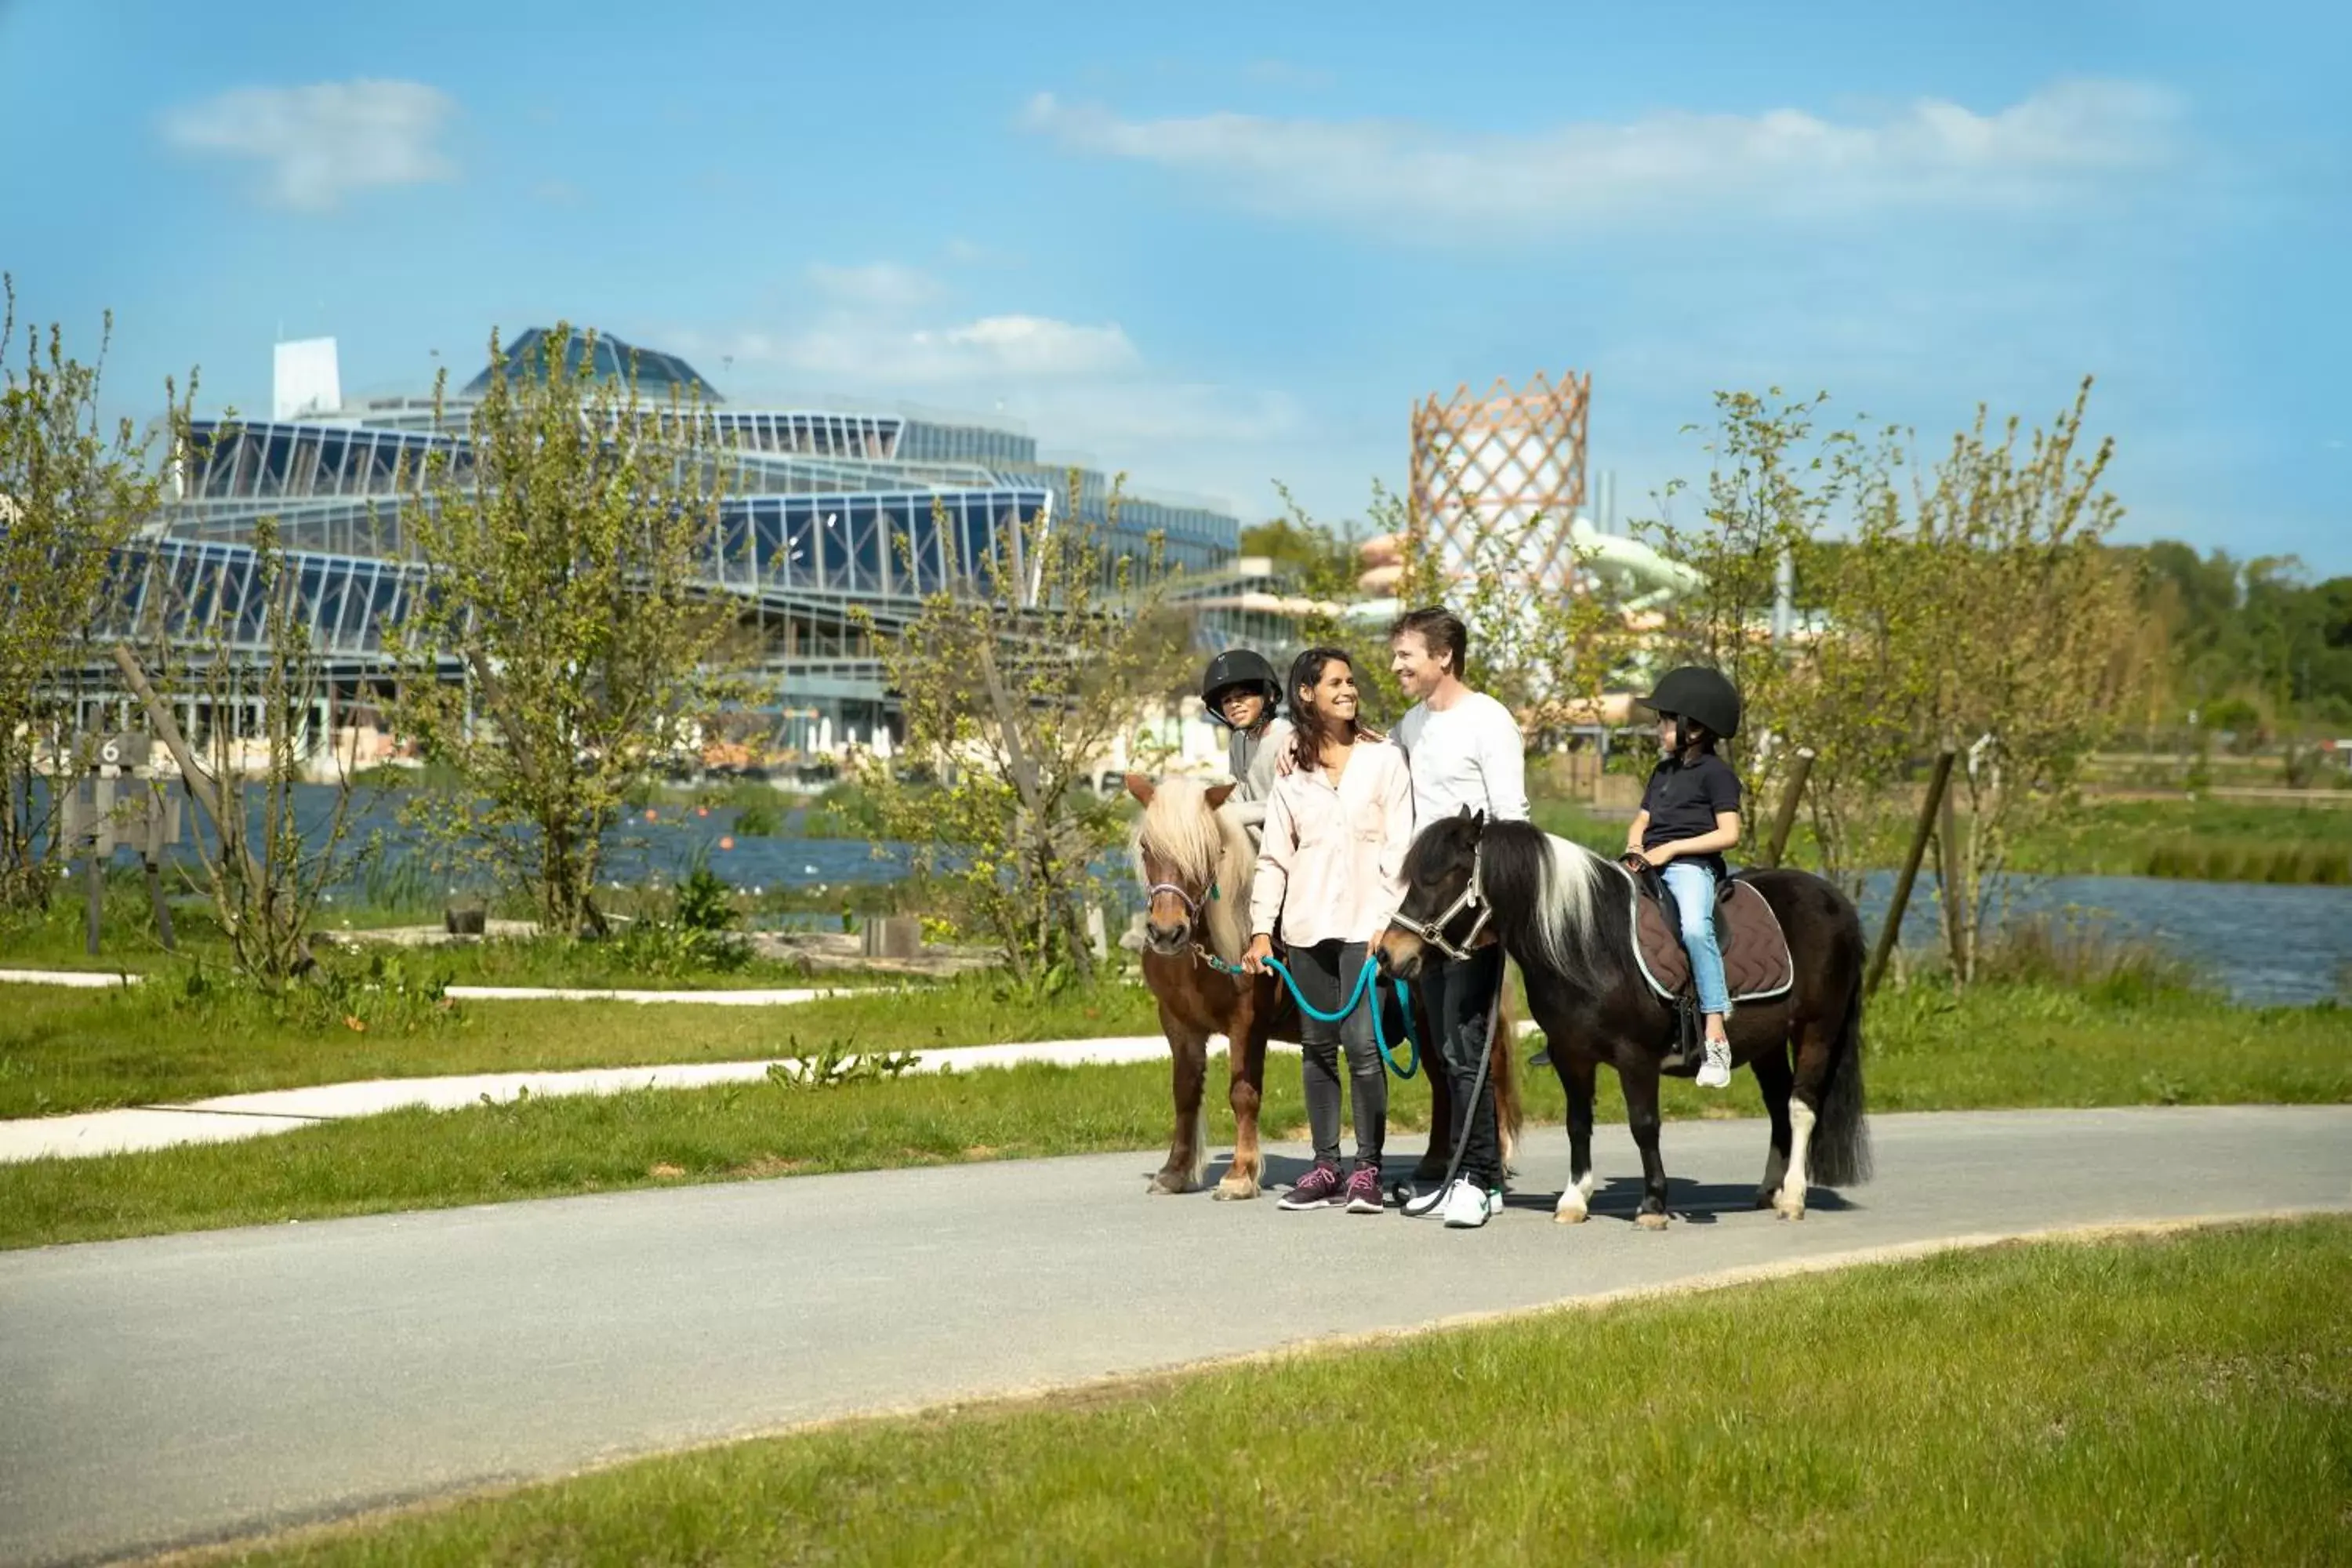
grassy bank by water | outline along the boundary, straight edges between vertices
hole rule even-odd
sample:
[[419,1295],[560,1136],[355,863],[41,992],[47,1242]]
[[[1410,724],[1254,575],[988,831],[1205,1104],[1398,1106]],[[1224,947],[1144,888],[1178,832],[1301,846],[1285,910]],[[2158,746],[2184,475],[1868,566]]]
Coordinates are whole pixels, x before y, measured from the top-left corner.
[[[1170,1132],[1169,1069],[1150,1064],[1079,1068],[1024,1067],[811,1089],[772,1083],[533,1101],[442,1113],[406,1111],[324,1125],[248,1142],[0,1166],[0,1247],[715,1180],[1134,1149],[1139,1186]],[[2352,1100],[2352,1011],[2329,1008],[2252,1011],[2179,993],[2103,1000],[2044,986],[1980,987],[1962,998],[1918,985],[1880,1003],[1871,1019],[1870,1100],[1874,1110]],[[986,1015],[981,996],[928,998],[894,1036],[875,1025],[865,1047],[1046,1035],[1045,1019],[1080,1033],[1147,1032],[1103,1027],[1075,1003],[1060,1012]],[[806,1024],[720,1009],[628,1009],[625,1023],[684,1031],[667,1039],[702,1060],[784,1049],[782,1030],[819,1037]],[[504,1061],[553,1066],[592,1052],[578,1038],[585,1014],[551,1004],[481,1008],[484,1020],[517,1013]],[[1665,1113],[1675,1118],[1761,1115],[1752,1079],[1743,1073],[1727,1094],[1705,1094],[1682,1080],[1666,1085]],[[1297,1058],[1277,1058],[1268,1073],[1265,1124],[1278,1138],[1305,1134]],[[1529,1122],[1559,1125],[1565,1105],[1555,1076],[1526,1075]],[[1392,1093],[1391,1124],[1402,1131],[1426,1128],[1428,1092],[1418,1082]],[[1218,1064],[1209,1101],[1212,1140],[1231,1140]],[[1621,1122],[1623,1106],[1613,1075],[1602,1074],[1599,1117]],[[56,1052],[61,1065],[90,1047],[88,1037]],[[226,1072],[228,1061],[183,1064]],[[630,1059],[659,1059],[646,1045]]]
[[[636,1462],[598,1474],[328,1531],[246,1557],[255,1562],[377,1564],[504,1563],[1571,1563],[2340,1562],[2352,1479],[2352,1350],[2338,1309],[2352,1290],[2352,1223],[2331,1219],[2141,1239],[2020,1246],[1505,1323],[928,1417],[880,1420]],[[1325,1463],[1271,1462],[1317,1435],[1329,1440]]]

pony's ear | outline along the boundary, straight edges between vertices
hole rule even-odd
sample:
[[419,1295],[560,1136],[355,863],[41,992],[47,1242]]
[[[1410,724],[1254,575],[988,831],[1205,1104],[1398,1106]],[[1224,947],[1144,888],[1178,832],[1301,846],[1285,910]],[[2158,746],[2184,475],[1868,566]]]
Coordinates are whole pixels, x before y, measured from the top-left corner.
[[1127,791],[1139,804],[1148,807],[1153,799],[1155,791],[1152,782],[1143,774],[1131,773],[1124,775],[1124,784]]
[[1238,784],[1229,783],[1211,787],[1204,792],[1204,798],[1211,811],[1218,810],[1234,793]]
[[1486,824],[1488,820],[1488,814],[1482,809],[1472,815],[1471,819],[1474,826],[1482,829]]
[[1471,807],[1465,804],[1459,808],[1457,814],[1457,820],[1469,821],[1475,821],[1473,811]]

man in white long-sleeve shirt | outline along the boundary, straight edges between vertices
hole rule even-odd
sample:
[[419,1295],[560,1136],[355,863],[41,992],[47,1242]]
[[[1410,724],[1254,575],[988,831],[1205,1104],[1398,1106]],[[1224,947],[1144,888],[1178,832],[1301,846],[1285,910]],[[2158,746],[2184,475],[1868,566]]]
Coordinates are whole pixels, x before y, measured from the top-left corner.
[[[1528,817],[1523,737],[1510,711],[1492,697],[1472,690],[1463,680],[1468,637],[1461,619],[1441,607],[1410,611],[1391,626],[1392,670],[1407,696],[1418,700],[1391,732],[1411,764],[1416,832],[1466,807],[1491,819],[1523,820]],[[1461,1153],[1457,1178],[1447,1189],[1416,1196],[1404,1209],[1410,1216],[1444,1217],[1450,1226],[1474,1227],[1499,1210],[1503,1173],[1492,1075],[1474,1104],[1472,1096],[1503,982],[1503,953],[1492,944],[1458,962],[1428,952],[1420,982],[1438,1038],[1436,1050],[1453,1086],[1454,1139]]]

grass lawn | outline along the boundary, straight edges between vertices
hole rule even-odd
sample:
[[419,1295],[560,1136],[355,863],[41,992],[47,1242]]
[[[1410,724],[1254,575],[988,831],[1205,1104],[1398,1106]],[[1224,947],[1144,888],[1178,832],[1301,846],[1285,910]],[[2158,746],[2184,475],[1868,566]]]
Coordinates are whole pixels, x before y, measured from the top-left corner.
[[0,985],[0,1117],[20,1117],[372,1078],[751,1059],[814,1049],[829,1041],[864,1051],[1153,1032],[1158,1026],[1150,999],[1139,987],[1112,985],[1042,999],[989,975],[767,1009],[556,1002],[479,1002],[443,1009],[381,990],[349,998],[365,1029],[349,1028],[332,1007],[322,1018],[313,1003],[278,1010],[257,998],[222,990],[191,999],[184,987],[160,976],[131,990],[92,993],[28,985]]
[[634,1463],[570,1480],[322,1531],[245,1561],[365,1564],[511,1563],[1541,1563],[1643,1561],[1736,1563],[2344,1562],[2352,1485],[2352,1343],[2340,1308],[2352,1295],[2352,1222],[2329,1219],[2146,1239],[2027,1245],[1514,1321],[929,1417],[870,1421]]
[[[1164,1147],[1171,1118],[1167,1068],[1155,1064],[1076,1068],[1034,1066],[809,1089],[770,1083],[542,1100],[439,1113],[404,1110],[239,1143],[0,1165],[0,1247],[649,1186],[914,1164]],[[1873,1110],[2352,1100],[2352,1011],[2329,1008],[2256,1012],[2178,993],[2120,1001],[2039,987],[1979,988],[1958,1001],[1923,985],[1883,1001],[1874,1016],[1868,1083]],[[528,1049],[541,1058],[513,1065],[545,1065],[590,1048],[577,1038],[582,1019],[619,1020],[717,1059],[781,1048],[777,1030],[822,1038],[804,1022],[821,1006],[847,1020],[885,1004],[859,999],[772,1015],[724,1009],[623,1009],[529,1003],[468,1009],[469,1027],[520,1028],[508,1016],[533,1019]],[[1045,1016],[1022,1011],[985,1031],[978,986],[958,1015],[954,992],[908,1000],[900,1040],[919,1045],[1015,1028],[1040,1037]],[[1744,1073],[1728,1094],[1704,1095],[1685,1081],[1666,1085],[1665,1113],[1675,1118],[1760,1115],[1760,1099]],[[1302,1137],[1305,1117],[1296,1058],[1277,1058],[1268,1076],[1265,1124],[1277,1137]],[[1533,1071],[1526,1076],[1528,1121],[1558,1126],[1565,1105],[1555,1076]],[[1425,1129],[1429,1098],[1418,1082],[1392,1094],[1391,1122],[1400,1131]],[[1129,1032],[1083,1017],[1075,1006],[1050,1016],[1080,1033]],[[1229,1141],[1232,1123],[1212,1077],[1211,1138]],[[1599,1116],[1622,1121],[1615,1076],[1602,1074]],[[889,1032],[877,1026],[862,1042],[879,1049]],[[699,1042],[697,1026],[741,1034]]]

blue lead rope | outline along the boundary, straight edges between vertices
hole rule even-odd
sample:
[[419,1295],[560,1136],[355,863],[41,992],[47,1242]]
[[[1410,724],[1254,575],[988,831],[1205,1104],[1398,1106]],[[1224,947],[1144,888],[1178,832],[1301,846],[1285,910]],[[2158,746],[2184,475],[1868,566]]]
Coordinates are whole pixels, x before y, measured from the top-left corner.
[[[1372,1007],[1374,1041],[1384,1064],[1399,1079],[1410,1079],[1419,1072],[1420,1049],[1412,1029],[1412,1012],[1406,983],[1401,979],[1394,982],[1396,996],[1406,1020],[1405,1044],[1410,1051],[1410,1061],[1401,1066],[1387,1042],[1379,999],[1376,967],[1368,956],[1361,967],[1355,990],[1336,1012],[1325,1013],[1307,1002],[1288,968],[1280,960],[1269,957],[1265,962],[1285,983],[1302,1013],[1320,1022],[1339,1023],[1349,1017],[1359,1005],[1369,1004]],[[1202,955],[1213,969],[1238,976],[1246,973],[1241,965],[1231,963],[1205,952]]]

